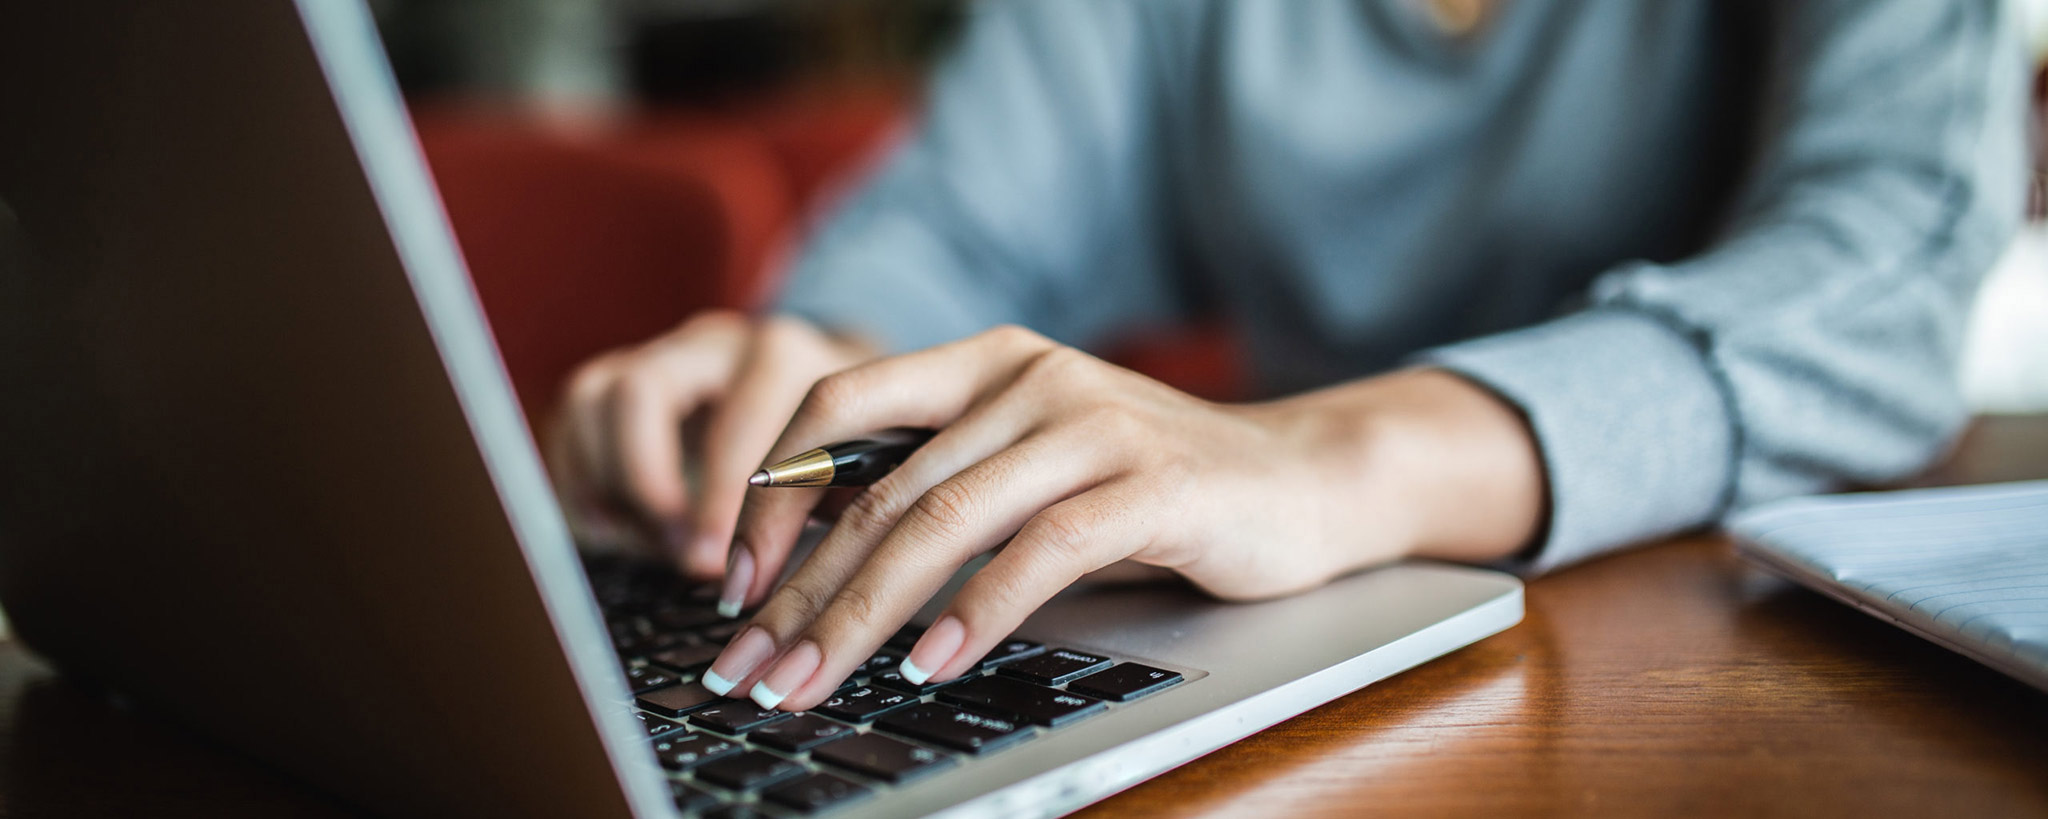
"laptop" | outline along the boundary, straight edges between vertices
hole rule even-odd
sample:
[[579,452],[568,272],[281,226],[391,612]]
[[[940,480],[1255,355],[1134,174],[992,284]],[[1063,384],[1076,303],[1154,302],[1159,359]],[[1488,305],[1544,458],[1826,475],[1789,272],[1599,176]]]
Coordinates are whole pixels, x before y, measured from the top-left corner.
[[0,593],[19,638],[81,684],[105,689],[373,812],[419,816],[927,815],[1054,816],[1083,806],[1301,712],[1509,627],[1522,617],[1522,585],[1501,572],[1417,562],[1381,567],[1281,601],[1224,605],[1177,586],[1077,587],[1049,602],[968,681],[933,689],[903,684],[886,650],[829,704],[802,716],[759,716],[747,702],[705,699],[693,680],[731,624],[709,616],[710,596],[645,563],[580,556],[552,494],[417,148],[370,16],[360,0],[177,3],[86,0],[16,5],[0,30],[0,421]]

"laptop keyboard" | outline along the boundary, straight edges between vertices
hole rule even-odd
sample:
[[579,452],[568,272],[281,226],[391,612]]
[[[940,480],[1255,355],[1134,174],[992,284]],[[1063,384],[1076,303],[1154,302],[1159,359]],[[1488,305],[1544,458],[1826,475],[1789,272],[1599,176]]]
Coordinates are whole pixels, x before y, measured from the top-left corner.
[[978,668],[954,680],[913,685],[895,670],[923,630],[911,625],[898,632],[831,697],[812,711],[795,713],[760,709],[749,700],[721,698],[695,683],[741,624],[715,615],[716,588],[693,585],[657,566],[619,557],[592,557],[586,561],[591,581],[636,700],[637,714],[680,810],[706,817],[808,816],[871,799],[898,786],[954,771],[972,762],[1131,703],[1185,681],[1183,673],[1076,647],[1049,645],[1021,637],[1007,638],[981,660]]

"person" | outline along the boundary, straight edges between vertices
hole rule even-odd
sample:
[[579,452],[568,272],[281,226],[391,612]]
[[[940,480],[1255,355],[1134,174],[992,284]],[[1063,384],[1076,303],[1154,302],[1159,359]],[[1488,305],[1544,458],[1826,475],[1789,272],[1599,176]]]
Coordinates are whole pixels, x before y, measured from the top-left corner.
[[[1501,564],[1537,573],[1631,543],[1711,524],[1732,509],[1768,498],[1896,478],[1928,464],[1966,418],[1952,379],[1961,321],[1977,280],[2017,225],[2024,196],[2023,57],[1997,0],[1613,4],[1564,0],[1234,3],[1223,0],[996,0],[973,4],[963,40],[934,77],[921,125],[807,243],[771,315],[698,315],[665,336],[590,362],[568,388],[555,466],[586,532],[651,527],[693,576],[723,578],[726,602],[761,606],[704,677],[713,690],[795,711],[819,704],[971,558],[993,552],[901,662],[905,677],[943,679],[963,672],[1047,598],[1090,572],[1135,564],[1170,571],[1220,599],[1245,600],[1298,592],[1362,567],[1411,556]],[[777,586],[821,489],[746,488],[753,469],[813,447],[889,427],[934,427],[936,438],[852,501],[811,555]],[[1130,331],[1195,316],[1217,317],[1239,333],[1265,401],[1205,402],[1089,354]],[[703,418],[703,445],[683,452],[682,420]]]

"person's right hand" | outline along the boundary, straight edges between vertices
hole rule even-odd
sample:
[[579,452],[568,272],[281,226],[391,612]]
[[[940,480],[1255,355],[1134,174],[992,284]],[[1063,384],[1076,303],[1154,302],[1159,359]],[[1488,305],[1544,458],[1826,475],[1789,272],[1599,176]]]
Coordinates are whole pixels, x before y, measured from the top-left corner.
[[[640,345],[606,353],[583,365],[571,379],[549,439],[550,470],[579,542],[649,548],[672,559],[686,575],[704,580],[721,576],[749,475],[756,470],[812,384],[821,377],[873,358],[877,351],[860,341],[831,335],[790,316],[756,319],[734,312],[712,311],[696,315],[669,332]],[[703,432],[686,452],[683,430],[686,420],[702,420]]]

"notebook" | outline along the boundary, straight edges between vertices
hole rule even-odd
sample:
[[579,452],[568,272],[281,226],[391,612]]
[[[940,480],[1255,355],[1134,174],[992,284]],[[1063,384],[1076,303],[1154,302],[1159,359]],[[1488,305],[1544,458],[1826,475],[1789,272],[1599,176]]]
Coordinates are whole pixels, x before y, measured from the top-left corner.
[[1798,498],[1763,505],[1736,517],[1729,525],[1743,554],[1753,561],[2048,692],[2048,480]]

